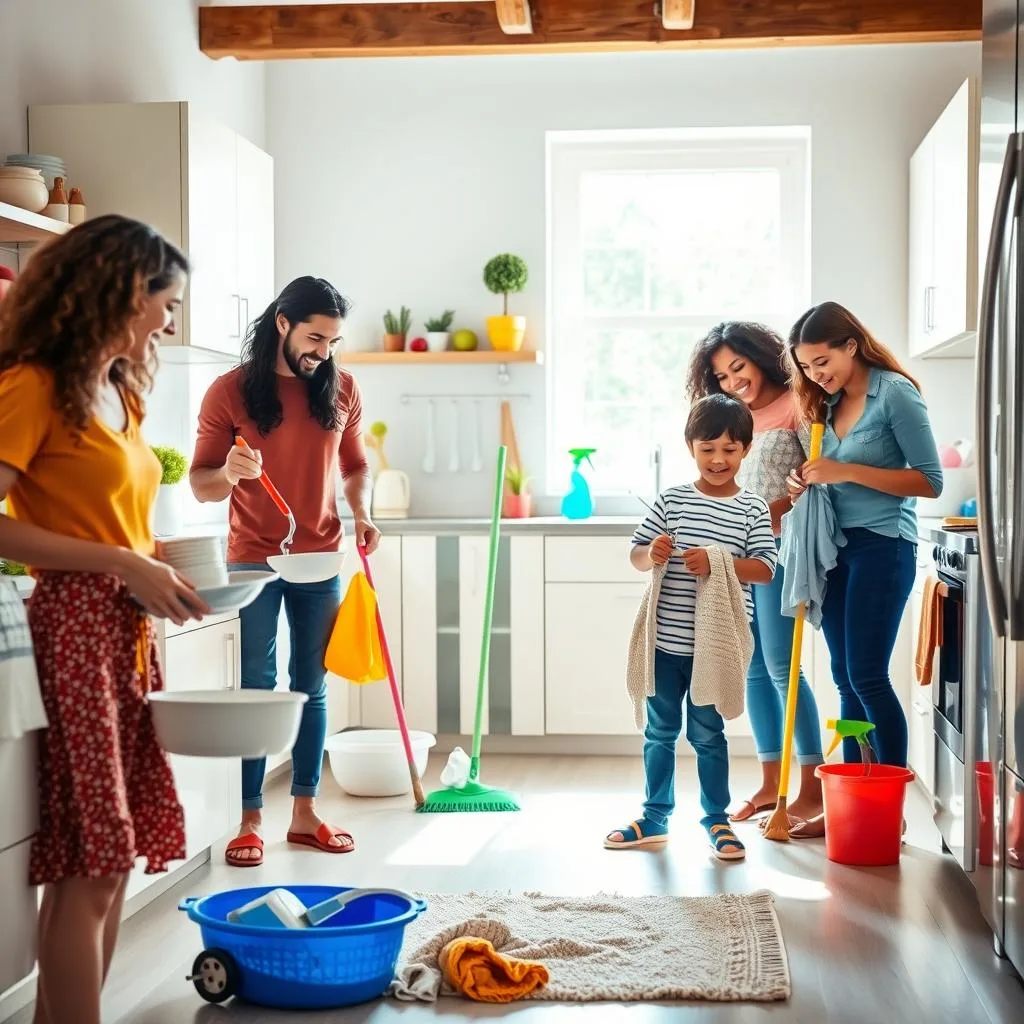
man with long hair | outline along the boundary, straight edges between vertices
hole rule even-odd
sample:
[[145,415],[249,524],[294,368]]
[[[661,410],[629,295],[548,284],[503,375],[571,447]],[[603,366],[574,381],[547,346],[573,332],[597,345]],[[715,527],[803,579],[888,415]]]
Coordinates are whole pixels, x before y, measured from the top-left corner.
[[[335,486],[339,469],[355,524],[355,541],[373,552],[380,540],[368,514],[372,484],[363,441],[361,393],[353,377],[333,360],[350,303],[326,280],[303,276],[291,282],[252,325],[244,344],[241,365],[216,380],[203,399],[190,481],[195,496],[202,502],[230,499],[228,561],[232,570],[266,568],[267,557],[277,553],[287,525],[258,481],[264,467],[293,510],[297,526],[291,550],[295,553],[336,551],[343,537]],[[324,653],[340,600],[339,577],[320,583],[294,584],[279,580],[267,586],[256,600],[241,611],[241,687],[268,690],[276,687],[276,638],[282,602],[291,630],[290,687],[308,696],[292,757],[293,813],[287,841],[335,854],[355,849],[351,835],[321,820],[315,808],[326,736],[326,688]],[[263,861],[262,811],[265,759],[242,761],[243,814],[239,834],[227,845],[226,860],[233,867],[255,866]],[[235,444],[239,436],[247,443],[245,449]]]

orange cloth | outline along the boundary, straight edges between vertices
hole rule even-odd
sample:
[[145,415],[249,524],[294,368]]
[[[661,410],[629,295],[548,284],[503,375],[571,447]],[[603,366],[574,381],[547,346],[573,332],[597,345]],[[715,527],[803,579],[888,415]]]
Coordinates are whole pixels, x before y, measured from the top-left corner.
[[926,686],[931,684],[935,651],[942,645],[943,603],[947,588],[936,577],[929,577],[925,583],[917,641],[915,661],[916,677],[921,686]]
[[0,460],[20,473],[7,499],[9,516],[67,536],[131,549],[144,554],[154,553],[151,516],[161,477],[161,465],[141,435],[142,407],[133,396],[125,394],[128,428],[121,433],[93,417],[83,433],[67,423],[53,405],[54,383],[51,372],[37,365],[19,364],[0,375]]
[[[295,377],[276,376],[277,394],[281,404],[282,422],[264,438],[246,411],[241,388],[243,371],[240,366],[217,378],[203,397],[199,418],[192,469],[222,467],[239,434],[261,451],[263,468],[292,510],[298,525],[291,549],[293,553],[337,551],[344,531],[337,507],[337,472],[346,478],[367,468],[362,434],[362,403],[360,391],[352,375],[342,369],[337,403],[342,427],[337,431],[325,431],[309,413],[307,382]],[[234,563],[263,563],[269,555],[280,555],[280,544],[287,531],[287,523],[258,480],[244,480],[232,490],[229,503],[228,561]]]
[[496,1003],[506,1003],[523,998],[549,982],[549,970],[541,963],[504,956],[497,952],[490,941],[470,936],[464,936],[451,941],[440,951],[439,962],[445,980],[460,993],[476,1001]]

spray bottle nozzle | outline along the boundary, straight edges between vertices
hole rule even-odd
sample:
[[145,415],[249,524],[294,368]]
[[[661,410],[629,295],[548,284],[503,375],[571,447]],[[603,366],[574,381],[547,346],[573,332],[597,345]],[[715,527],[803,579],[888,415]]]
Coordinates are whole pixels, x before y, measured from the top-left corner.
[[573,448],[568,450],[574,461],[574,468],[579,468],[580,464],[585,460],[593,467],[590,456],[596,452],[597,448]]
[[867,734],[876,727],[873,723],[854,720],[832,719],[826,721],[826,728],[834,732],[833,738],[825,756],[829,756],[835,749],[843,738],[854,737],[864,752],[865,748],[870,750],[867,739]]

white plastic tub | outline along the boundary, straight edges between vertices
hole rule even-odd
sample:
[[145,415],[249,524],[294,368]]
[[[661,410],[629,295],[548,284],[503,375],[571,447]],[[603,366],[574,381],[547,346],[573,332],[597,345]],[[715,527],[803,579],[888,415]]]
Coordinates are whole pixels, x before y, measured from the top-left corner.
[[[326,744],[331,771],[341,788],[352,796],[383,797],[406,795],[412,791],[407,761],[398,730],[357,730],[340,733],[328,738]],[[426,769],[429,752],[436,742],[435,735],[422,731],[410,731],[410,738],[418,772],[422,777]]]

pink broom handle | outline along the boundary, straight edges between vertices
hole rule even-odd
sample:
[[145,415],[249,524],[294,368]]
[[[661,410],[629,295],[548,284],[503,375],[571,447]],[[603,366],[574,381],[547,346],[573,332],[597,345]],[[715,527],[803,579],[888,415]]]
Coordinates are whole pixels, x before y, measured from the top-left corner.
[[376,623],[400,733],[408,764],[413,792],[417,808],[424,804],[425,798],[413,751],[401,696],[398,687],[378,601],[376,597],[376,592],[365,546],[358,543],[357,549],[366,578],[375,594]]

